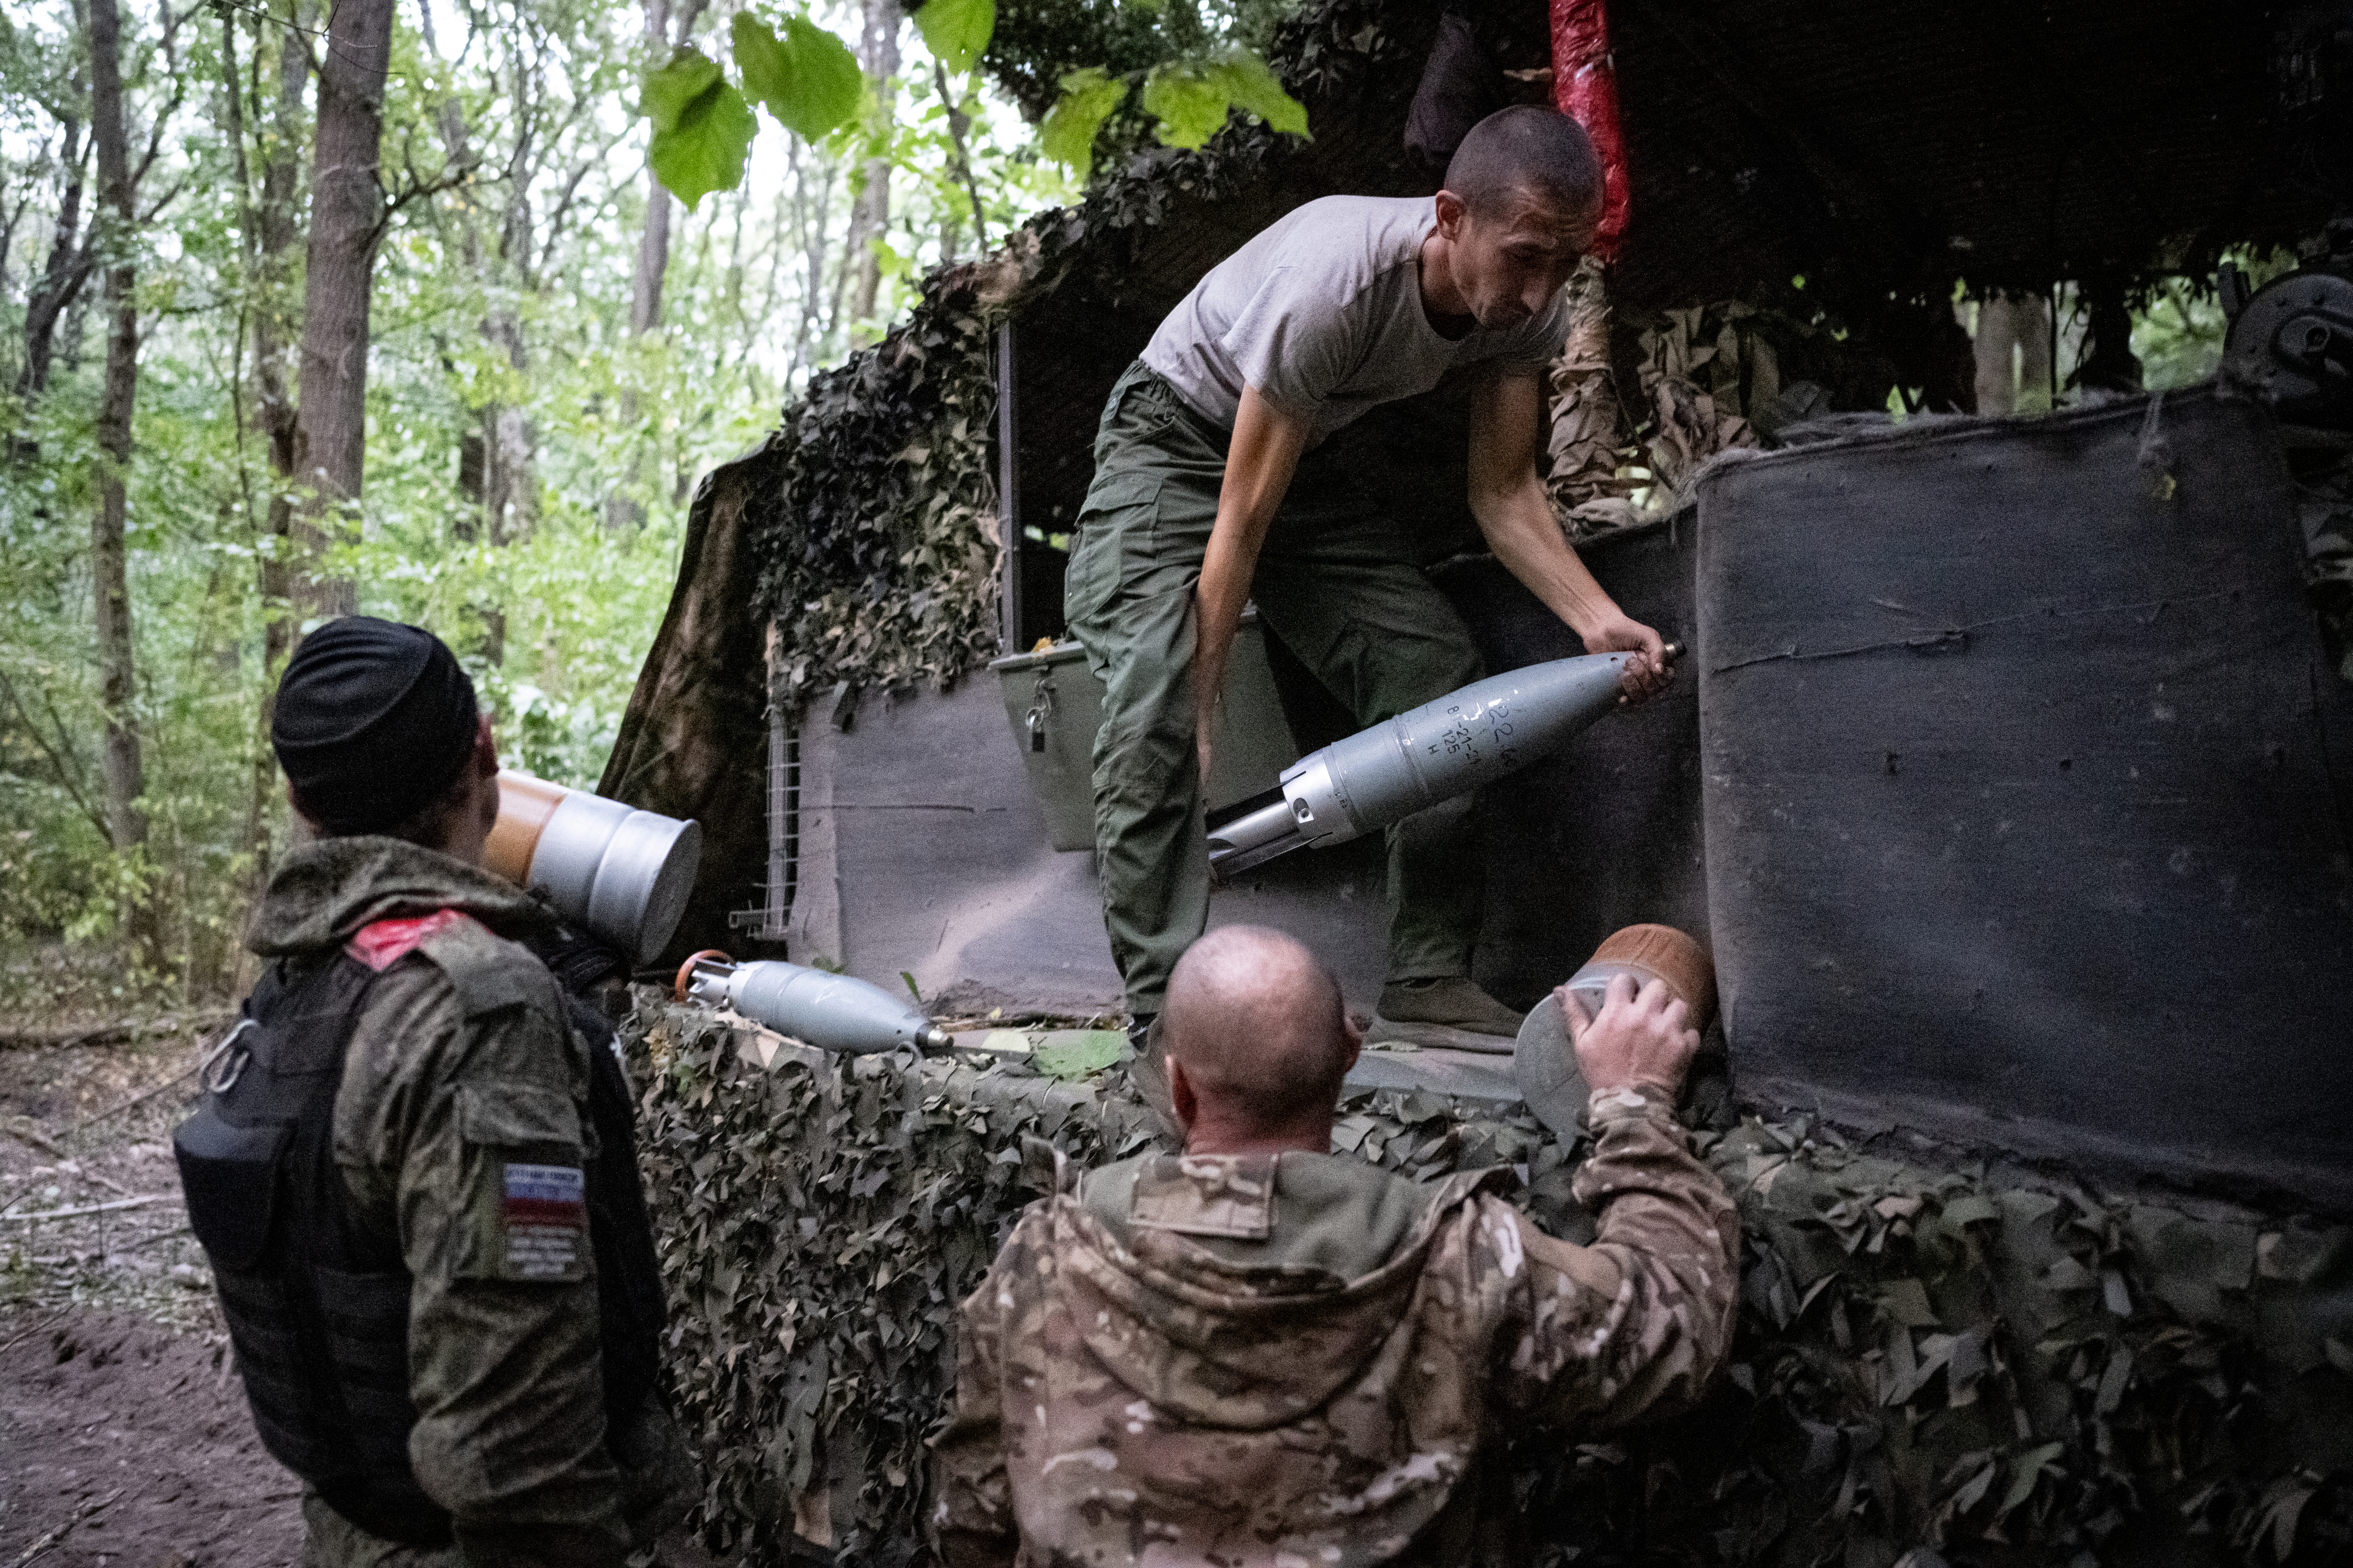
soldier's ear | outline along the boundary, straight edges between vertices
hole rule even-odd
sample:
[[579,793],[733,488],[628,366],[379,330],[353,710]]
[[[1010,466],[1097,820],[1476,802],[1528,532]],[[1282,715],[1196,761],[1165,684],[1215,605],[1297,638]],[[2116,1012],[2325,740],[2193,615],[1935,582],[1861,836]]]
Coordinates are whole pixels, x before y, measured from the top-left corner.
[[1434,197],[1434,226],[1449,242],[1459,240],[1469,207],[1463,199],[1451,191],[1441,189]]
[[1198,1105],[1197,1093],[1181,1064],[1173,1053],[1164,1058],[1173,1113],[1181,1128],[1188,1129],[1198,1118]]

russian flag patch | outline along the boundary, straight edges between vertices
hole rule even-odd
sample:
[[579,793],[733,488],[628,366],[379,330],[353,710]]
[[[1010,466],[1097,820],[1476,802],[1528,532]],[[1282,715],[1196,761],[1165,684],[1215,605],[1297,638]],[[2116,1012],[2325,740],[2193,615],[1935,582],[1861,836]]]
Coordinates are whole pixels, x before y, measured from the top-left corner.
[[554,1279],[575,1277],[582,1261],[582,1245],[586,1229],[585,1173],[580,1168],[510,1163],[503,1169],[503,1207],[507,1273],[513,1279]]

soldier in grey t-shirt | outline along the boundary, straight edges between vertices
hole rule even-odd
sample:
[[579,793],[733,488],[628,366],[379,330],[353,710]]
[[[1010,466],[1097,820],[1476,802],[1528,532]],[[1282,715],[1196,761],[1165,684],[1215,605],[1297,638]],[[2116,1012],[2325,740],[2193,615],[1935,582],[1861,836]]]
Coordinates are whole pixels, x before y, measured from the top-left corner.
[[[1567,335],[1567,284],[1599,216],[1601,173],[1583,132],[1554,110],[1503,110],[1466,136],[1435,198],[1328,197],[1295,209],[1213,269],[1167,318],[1110,395],[1064,590],[1069,622],[1106,689],[1093,776],[1106,927],[1139,1026],[1158,1011],[1174,963],[1207,924],[1208,869],[1201,782],[1208,773],[1212,717],[1241,607],[1254,597],[1263,622],[1367,726],[1477,679],[1481,666],[1461,621],[1420,570],[1406,527],[1317,452],[1324,438],[1374,406],[1427,392],[1451,372],[1480,366],[1470,455],[1470,509],[1494,554],[1596,652],[1637,651],[1627,689],[1640,700],[1665,685],[1661,637],[1622,613],[1567,545],[1536,465],[1543,447],[1543,372]],[[1481,911],[1467,798],[1443,803],[1389,830],[1392,954],[1372,1038],[1508,1051],[1520,1020],[1469,978]]]

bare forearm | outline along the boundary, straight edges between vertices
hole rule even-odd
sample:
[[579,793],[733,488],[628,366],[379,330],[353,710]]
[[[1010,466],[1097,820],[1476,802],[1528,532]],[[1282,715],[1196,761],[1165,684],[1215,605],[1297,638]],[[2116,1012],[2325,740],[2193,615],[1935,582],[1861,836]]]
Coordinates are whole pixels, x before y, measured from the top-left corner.
[[1541,479],[1530,469],[1519,485],[1472,499],[1474,516],[1494,556],[1549,609],[1581,637],[1590,637],[1596,629],[1620,612],[1565,538]]
[[1198,630],[1194,676],[1205,708],[1221,689],[1223,674],[1241,612],[1248,600],[1255,565],[1256,542],[1237,536],[1251,531],[1246,518],[1229,530],[1223,504],[1208,546],[1197,588]]
[[1241,610],[1248,600],[1258,555],[1304,449],[1307,426],[1261,399],[1255,388],[1246,387],[1239,408],[1215,519],[1196,591],[1198,628],[1195,659],[1196,701],[1204,720],[1215,704]]

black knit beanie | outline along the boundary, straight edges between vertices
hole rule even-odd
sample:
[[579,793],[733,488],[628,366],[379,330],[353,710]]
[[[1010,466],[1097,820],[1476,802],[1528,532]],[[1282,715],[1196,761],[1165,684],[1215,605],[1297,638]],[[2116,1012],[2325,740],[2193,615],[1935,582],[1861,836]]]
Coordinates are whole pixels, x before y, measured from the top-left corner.
[[284,672],[275,700],[271,729],[273,746],[301,811],[328,835],[341,837],[387,831],[409,820],[446,794],[474,752],[479,711],[473,685],[446,644],[422,628],[355,615],[333,620],[305,637]]

